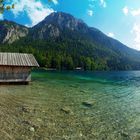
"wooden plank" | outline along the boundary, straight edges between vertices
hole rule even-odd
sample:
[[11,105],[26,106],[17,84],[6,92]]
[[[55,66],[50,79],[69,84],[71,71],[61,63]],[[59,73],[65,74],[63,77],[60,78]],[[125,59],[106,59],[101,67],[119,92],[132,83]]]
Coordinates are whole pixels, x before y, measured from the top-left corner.
[[4,66],[0,66],[0,82],[27,82],[31,81],[31,68],[29,67],[12,67]]
[[8,65],[6,66],[29,66],[33,67],[31,66],[39,67],[39,65],[36,60],[34,56],[31,54],[17,53],[0,53],[0,65],[2,66],[6,65],[4,66]]

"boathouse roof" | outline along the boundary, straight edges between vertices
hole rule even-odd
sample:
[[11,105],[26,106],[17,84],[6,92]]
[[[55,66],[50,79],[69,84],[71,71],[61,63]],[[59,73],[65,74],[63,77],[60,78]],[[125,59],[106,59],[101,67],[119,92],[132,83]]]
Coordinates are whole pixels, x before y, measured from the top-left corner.
[[25,66],[34,67],[38,67],[39,65],[36,60],[34,56],[32,54],[18,53],[1,53],[0,51],[0,66]]

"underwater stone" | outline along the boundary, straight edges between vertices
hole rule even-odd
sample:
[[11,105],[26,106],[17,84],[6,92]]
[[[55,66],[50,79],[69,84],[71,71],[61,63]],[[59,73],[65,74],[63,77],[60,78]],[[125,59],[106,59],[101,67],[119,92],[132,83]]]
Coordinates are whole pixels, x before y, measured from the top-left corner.
[[92,107],[95,103],[95,101],[85,101],[81,103],[83,104],[83,105],[87,107]]
[[26,113],[30,113],[31,112],[31,108],[30,108],[27,106],[22,106],[21,110]]
[[42,122],[42,119],[38,118],[37,119],[38,122]]
[[62,111],[67,114],[73,114],[72,110],[68,107],[65,107],[61,108],[61,110]]
[[140,134],[135,134],[132,138],[132,140],[140,140]]
[[23,123],[27,125],[31,125],[32,124],[31,121],[25,120],[21,123]]
[[128,139],[129,140],[130,138],[129,134],[127,132],[123,132],[122,130],[121,135],[121,136]]
[[30,131],[33,132],[35,132],[35,128],[34,127],[30,127]]

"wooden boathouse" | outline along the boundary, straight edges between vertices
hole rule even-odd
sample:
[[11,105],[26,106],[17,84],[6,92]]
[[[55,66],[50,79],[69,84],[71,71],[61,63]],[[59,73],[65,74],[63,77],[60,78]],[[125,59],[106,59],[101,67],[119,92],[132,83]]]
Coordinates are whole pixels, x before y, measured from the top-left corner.
[[39,67],[39,65],[36,60],[34,56],[31,54],[15,53],[0,53],[0,83],[10,83],[10,82],[14,83],[18,82],[16,83],[27,83],[31,81],[31,71],[32,67]]

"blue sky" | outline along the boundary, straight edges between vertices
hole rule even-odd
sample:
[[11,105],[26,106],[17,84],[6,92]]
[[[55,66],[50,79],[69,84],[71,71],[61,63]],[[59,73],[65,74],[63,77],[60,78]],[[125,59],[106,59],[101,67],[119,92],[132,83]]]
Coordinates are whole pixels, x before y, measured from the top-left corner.
[[7,0],[7,2],[11,3],[15,3],[15,9],[4,13],[4,15],[0,15],[0,20],[1,20],[5,19],[14,21],[20,24],[22,24],[26,26],[31,26],[35,25],[42,20],[51,13],[55,11],[62,11],[68,13],[69,13],[80,19],[81,19],[90,26],[98,28],[100,30],[105,33],[105,34],[118,40],[132,48],[139,50],[140,50],[140,0],[52,0],[53,2],[48,4],[48,0]]

